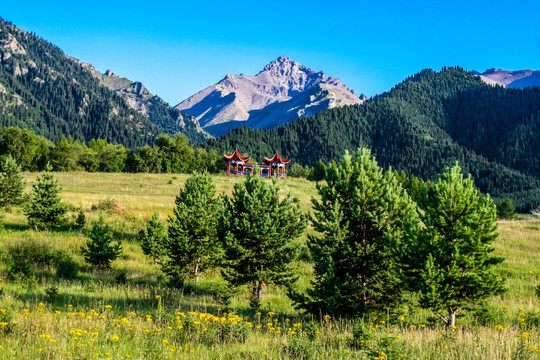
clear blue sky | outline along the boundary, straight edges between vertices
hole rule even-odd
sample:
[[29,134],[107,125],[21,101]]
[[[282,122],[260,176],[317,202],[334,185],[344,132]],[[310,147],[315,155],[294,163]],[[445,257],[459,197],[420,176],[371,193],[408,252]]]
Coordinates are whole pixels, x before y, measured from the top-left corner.
[[246,1],[94,1],[25,1],[5,0],[0,7],[0,16],[27,31],[31,31],[62,49],[66,54],[92,64],[101,72],[110,69],[118,75],[142,82],[149,90],[173,105],[223,78],[227,73],[255,75],[269,62],[281,55],[285,55],[313,69],[339,78],[357,92],[370,96],[386,91],[409,75],[427,67],[438,70],[443,66],[459,65],[467,69],[483,71],[491,66],[508,70],[540,69],[540,0],[518,1],[413,1],[339,1],[250,0]]

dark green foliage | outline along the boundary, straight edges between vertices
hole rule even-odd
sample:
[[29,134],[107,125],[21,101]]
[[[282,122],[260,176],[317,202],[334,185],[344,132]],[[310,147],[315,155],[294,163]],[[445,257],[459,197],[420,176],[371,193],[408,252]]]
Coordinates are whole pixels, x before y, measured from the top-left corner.
[[56,275],[61,278],[68,279],[72,280],[76,278],[79,272],[79,265],[69,254],[65,253],[61,253],[57,256],[56,263]]
[[7,156],[11,156],[21,166],[22,170],[28,170],[32,171],[41,170],[47,162],[46,159],[49,156],[50,150],[53,145],[51,142],[29,130],[16,127],[5,127],[0,130],[0,155]]
[[57,285],[53,284],[51,285],[45,289],[46,301],[51,304],[56,302],[58,295],[59,289]]
[[464,179],[460,167],[456,165],[445,171],[437,181],[432,192],[424,191],[421,201],[422,212],[421,218],[424,224],[417,246],[410,249],[411,262],[418,271],[413,279],[413,286],[417,286],[421,293],[420,302],[422,306],[449,312],[445,320],[448,325],[455,325],[455,314],[462,309],[481,304],[488,297],[502,293],[504,289],[503,282],[493,271],[493,265],[500,263],[503,259],[492,255],[494,249],[491,244],[497,238],[496,225],[496,208],[489,195],[485,196],[475,189],[471,177]]
[[300,305],[315,313],[324,313],[354,315],[371,310],[382,310],[400,303],[404,289],[402,270],[403,262],[402,249],[412,243],[418,230],[419,222],[415,204],[401,186],[392,171],[383,172],[367,148],[361,148],[353,159],[347,153],[339,164],[333,164],[327,169],[325,179],[327,184],[318,184],[317,188],[322,200],[313,199],[314,211],[313,226],[320,235],[310,236],[310,249],[315,266],[315,278],[306,298],[300,301]]
[[308,179],[316,181],[320,181],[324,179],[326,172],[326,166],[323,161],[319,159],[313,168],[308,176]]
[[36,183],[32,185],[33,190],[24,206],[24,212],[28,219],[29,225],[37,229],[47,229],[60,225],[64,221],[64,217],[68,209],[67,205],[63,203],[60,198],[61,187],[58,183],[58,181],[52,172],[52,167],[48,164],[42,174],[38,176]]
[[512,201],[512,200],[507,198],[499,201],[496,204],[497,215],[499,219],[512,219],[516,217],[516,209]]
[[225,197],[223,212],[219,220],[218,233],[226,252],[226,258],[224,276],[234,285],[250,284],[254,298],[260,299],[263,285],[272,283],[290,285],[295,279],[292,263],[299,255],[299,247],[293,240],[300,236],[306,227],[306,215],[301,213],[299,203],[289,195],[281,200],[277,181],[270,181],[257,177],[247,177],[246,181],[235,185],[232,197]]
[[302,178],[306,178],[310,175],[310,170],[308,166],[305,167],[297,163],[293,163],[291,167],[287,172],[287,176],[291,177]]
[[444,68],[439,72],[424,70],[400,83],[391,90],[361,105],[337,108],[321,112],[314,116],[302,118],[276,129],[255,130],[244,127],[235,129],[218,139],[208,141],[207,146],[223,153],[241,145],[241,150],[257,158],[271,154],[276,149],[299,164],[314,166],[320,158],[326,164],[338,160],[345,150],[354,151],[360,146],[370,147],[383,168],[391,167],[426,180],[435,180],[441,170],[457,161],[463,164],[465,172],[471,174],[480,190],[497,198],[511,198],[519,211],[528,211],[540,202],[540,151],[538,138],[540,118],[540,88],[518,90],[486,85],[478,77],[459,68]]
[[215,185],[211,176],[207,172],[199,174],[194,174],[188,179],[175,200],[176,205],[173,216],[169,218],[167,253],[168,259],[163,269],[170,277],[177,277],[181,280],[186,278],[192,278],[196,281],[203,272],[217,265],[222,257],[222,250],[217,239],[216,228],[219,205],[215,190]]
[[8,155],[2,162],[0,165],[0,207],[5,208],[18,204],[21,202],[23,192],[25,185],[24,177],[19,166],[12,157]]
[[35,275],[37,269],[49,269],[53,267],[60,255],[56,250],[46,243],[32,239],[25,239],[8,246],[6,250],[7,273],[10,278],[18,279],[19,278]]
[[167,253],[167,244],[168,240],[167,235],[167,231],[164,225],[159,218],[159,214],[154,213],[152,217],[147,224],[146,229],[140,231],[139,236],[141,243],[141,247],[145,255],[150,256],[156,264],[162,260]]
[[76,226],[77,230],[82,231],[86,225],[86,217],[83,210],[81,209],[80,209],[75,220],[75,228]]
[[115,260],[122,252],[121,243],[117,240],[115,241],[112,228],[104,222],[103,218],[100,216],[98,221],[93,226],[88,235],[88,239],[85,246],[81,247],[81,250],[86,262],[94,266],[101,268],[110,268],[111,262]]
[[63,135],[82,141],[88,141],[92,138],[101,138],[133,148],[148,143],[159,133],[159,128],[147,118],[131,108],[123,99],[99,83],[97,79],[76,60],[68,57],[57,47],[29,33],[21,31],[11,24],[0,19],[0,33],[9,33],[25,51],[21,53],[12,52],[8,47],[1,47],[0,82],[7,91],[0,95],[0,127],[13,126],[25,127],[55,141]]

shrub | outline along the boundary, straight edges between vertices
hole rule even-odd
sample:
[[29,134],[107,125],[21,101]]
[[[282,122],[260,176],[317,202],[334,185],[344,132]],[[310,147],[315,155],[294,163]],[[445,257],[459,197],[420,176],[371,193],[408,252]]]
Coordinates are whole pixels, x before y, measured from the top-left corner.
[[52,172],[52,168],[48,163],[44,171],[37,179],[37,183],[33,185],[33,190],[25,204],[24,212],[28,219],[29,225],[35,227],[36,230],[41,229],[47,229],[60,225],[64,220],[64,216],[68,210],[68,206],[61,202],[60,196],[61,188],[57,180]]
[[56,262],[56,275],[61,278],[67,279],[71,279],[71,280],[76,278],[79,272],[79,265],[74,261],[72,257],[65,253],[62,253],[58,258]]
[[52,303],[56,302],[59,290],[58,286],[54,285],[50,285],[48,288],[45,289],[46,296],[46,300],[47,302]]
[[113,212],[117,209],[118,205],[114,199],[110,198],[102,200],[100,200],[97,204],[93,204],[91,207],[92,212],[93,211],[100,211]]
[[40,267],[52,267],[57,259],[59,254],[54,248],[46,243],[32,239],[28,239],[17,242],[7,247],[7,259],[13,261],[26,261],[35,266]]
[[110,268],[110,264],[122,253],[121,245],[118,241],[114,242],[114,235],[111,227],[105,223],[102,217],[100,217],[97,223],[93,226],[88,235],[88,239],[85,246],[81,247],[82,252],[86,262],[94,266],[101,268]]

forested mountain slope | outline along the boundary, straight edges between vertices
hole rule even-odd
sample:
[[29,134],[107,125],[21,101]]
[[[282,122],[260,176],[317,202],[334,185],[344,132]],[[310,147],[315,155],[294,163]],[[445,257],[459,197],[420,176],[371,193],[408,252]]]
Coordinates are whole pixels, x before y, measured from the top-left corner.
[[458,68],[446,68],[438,72],[428,69],[406,79],[391,90],[362,105],[332,109],[271,130],[254,130],[243,127],[232,131],[220,138],[208,142],[207,146],[225,152],[238,147],[241,152],[250,154],[258,159],[273,153],[277,149],[282,155],[302,164],[313,165],[320,158],[326,163],[338,159],[346,150],[353,151],[361,145],[370,147],[382,166],[402,170],[425,179],[433,179],[447,166],[459,161],[465,171],[472,174],[479,189],[496,197],[510,197],[522,211],[540,203],[539,176],[538,162],[540,158],[539,144],[540,100],[540,88],[522,90],[508,89],[487,85],[477,76]]
[[193,118],[172,108],[160,98],[149,93],[142,84],[114,76],[107,76],[96,71],[92,66],[67,56],[57,47],[32,34],[26,32],[0,18],[0,127],[17,126],[29,129],[52,140],[57,140],[62,135],[86,142],[96,138],[102,138],[112,143],[119,143],[130,148],[152,143],[158,134],[162,132],[172,135],[177,132],[186,133],[193,141],[199,141],[209,137]]

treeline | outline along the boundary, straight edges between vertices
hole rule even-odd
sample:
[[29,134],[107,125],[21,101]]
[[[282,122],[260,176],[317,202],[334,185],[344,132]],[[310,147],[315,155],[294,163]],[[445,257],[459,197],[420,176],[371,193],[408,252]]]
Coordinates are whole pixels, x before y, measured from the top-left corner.
[[62,136],[59,140],[54,143],[39,135],[35,134],[29,130],[16,127],[7,127],[0,130],[0,157],[4,158],[9,155],[19,164],[24,171],[40,171],[45,169],[47,162],[51,165],[55,171],[122,172],[167,173],[188,173],[205,170],[211,173],[217,173],[225,169],[225,164],[216,150],[208,150],[190,145],[189,140],[185,135],[178,133],[173,137],[163,134],[158,136],[153,146],[146,145],[132,150],[118,144],[112,144],[103,139],[92,139],[88,144]]
[[[16,127],[7,127],[0,130],[0,160],[9,155],[19,164],[24,171],[40,171],[45,169],[47,162],[51,165],[55,171],[121,172],[152,173],[189,173],[206,170],[210,173],[216,173],[223,172],[226,168],[226,164],[222,159],[223,152],[219,153],[214,149],[208,149],[192,144],[185,134],[178,133],[173,137],[163,134],[159,135],[152,146],[147,145],[131,150],[119,144],[112,144],[103,139],[92,139],[87,144],[69,137],[62,137],[54,143],[41,136],[36,134],[29,130]],[[313,168],[295,163],[287,171],[288,176],[318,181],[324,177],[326,165],[320,160]],[[228,150],[223,153],[230,153],[232,151]]]
[[497,198],[511,197],[520,211],[527,211],[540,204],[539,179],[540,146],[538,141],[540,120],[540,88],[517,90],[490,86],[483,83],[480,78],[459,68],[446,68],[441,71],[425,70],[407,79],[389,91],[362,105],[338,108],[321,112],[314,116],[299,119],[276,129],[256,130],[244,127],[233,130],[220,138],[208,141],[206,147],[220,151],[236,146],[253,156],[259,157],[276,149],[302,165],[314,166],[319,159],[327,164],[338,159],[345,150],[353,151],[360,146],[367,146],[371,148],[383,168],[389,167],[428,180],[436,179],[440,170],[459,161],[465,173],[470,173],[479,189]]

